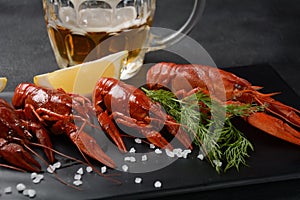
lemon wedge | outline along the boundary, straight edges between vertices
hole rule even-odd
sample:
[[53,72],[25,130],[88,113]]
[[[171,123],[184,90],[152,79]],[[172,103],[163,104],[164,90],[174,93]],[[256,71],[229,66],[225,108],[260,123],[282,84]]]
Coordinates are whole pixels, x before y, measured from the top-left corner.
[[7,78],[5,77],[0,77],[0,92],[1,92],[5,89],[7,82]]
[[85,96],[91,96],[95,86],[100,77],[112,77],[118,79],[120,78],[120,75],[123,64],[128,55],[128,51],[122,51],[117,53],[109,55],[100,59],[84,63],[67,68],[61,69],[48,73],[34,76],[34,80],[33,80],[36,85],[54,89],[61,88],[67,92],[79,94]]

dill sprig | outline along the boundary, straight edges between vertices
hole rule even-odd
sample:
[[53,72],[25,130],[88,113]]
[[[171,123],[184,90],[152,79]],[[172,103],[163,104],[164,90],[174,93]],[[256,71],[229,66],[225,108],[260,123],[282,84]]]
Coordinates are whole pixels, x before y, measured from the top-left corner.
[[240,165],[247,165],[246,158],[249,157],[248,150],[254,150],[253,146],[241,131],[240,131],[232,124],[231,119],[235,117],[244,117],[249,116],[252,112],[262,111],[264,107],[250,104],[231,104],[225,105],[211,99],[206,93],[200,91],[182,99],[178,99],[172,92],[163,89],[157,90],[149,90],[142,88],[146,95],[154,101],[159,103],[163,106],[167,113],[173,117],[177,122],[183,125],[186,130],[194,139],[193,143],[198,146],[200,150],[215,169],[219,173],[224,170],[225,171],[233,167],[239,170]]

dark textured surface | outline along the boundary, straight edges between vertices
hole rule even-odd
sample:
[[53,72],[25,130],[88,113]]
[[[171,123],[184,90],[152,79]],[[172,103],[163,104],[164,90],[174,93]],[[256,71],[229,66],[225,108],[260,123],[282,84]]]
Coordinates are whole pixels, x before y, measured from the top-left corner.
[[[236,127],[245,134],[249,141],[253,144],[255,151],[249,151],[250,156],[247,160],[248,167],[242,166],[239,171],[233,169],[223,173],[219,174],[212,168],[208,162],[197,159],[197,152],[196,147],[190,155],[188,159],[179,159],[171,163],[169,157],[164,154],[156,155],[147,154],[148,158],[147,162],[140,162],[139,155],[135,154],[137,161],[131,164],[124,162],[124,158],[118,151],[108,150],[110,156],[117,162],[119,167],[125,163],[129,165],[129,172],[133,172],[136,167],[146,169],[146,173],[123,173],[116,170],[108,170],[108,174],[119,174],[115,179],[120,180],[122,184],[115,184],[93,173],[89,174],[85,173],[82,178],[83,184],[78,191],[59,183],[55,178],[47,173],[44,173],[44,180],[39,184],[34,184],[26,173],[16,172],[6,169],[1,169],[0,174],[0,189],[9,186],[13,186],[20,182],[24,183],[29,188],[34,188],[37,192],[36,199],[59,199],[70,200],[93,199],[124,199],[128,200],[150,198],[155,199],[183,199],[216,198],[222,195],[222,199],[250,199],[269,198],[276,199],[278,195],[288,197],[297,196],[297,192],[292,195],[287,195],[281,192],[287,190],[291,190],[288,184],[300,179],[300,164],[299,159],[300,149],[297,145],[293,145],[264,133],[248,124],[241,119],[237,119],[235,122]],[[273,89],[285,91],[285,95],[278,95],[277,98],[281,101],[299,108],[298,102],[299,98],[281,79],[275,71],[268,65],[256,65],[249,67],[242,67],[226,68],[230,71],[241,76],[245,76],[257,84],[261,84],[265,86],[264,91],[269,92]],[[75,158],[80,156],[70,141],[59,137],[52,137],[55,149]],[[74,172],[82,166],[78,165],[68,165],[68,167],[62,167],[58,172],[60,178],[67,181],[74,176]],[[146,152],[150,148],[145,144],[136,144],[129,138],[125,141],[128,147],[134,146],[137,152]],[[13,190],[12,194],[1,194],[6,199],[28,199],[17,192]],[[136,84],[146,77],[146,70],[141,70],[139,75],[131,80]],[[154,188],[152,183],[156,180],[160,180],[163,184],[163,188]],[[0,98],[10,99],[13,93],[1,93]],[[138,176],[144,180],[141,184],[134,184],[134,178]],[[150,166],[157,168],[158,164],[166,163],[157,170],[149,172]],[[259,69],[266,74],[264,79],[255,72]],[[63,158],[56,156],[63,166],[67,164]],[[102,136],[98,142],[107,145],[109,141],[105,141]],[[281,185],[280,191],[273,191],[271,191]],[[264,192],[258,193],[253,193],[253,189]],[[96,135],[102,135],[97,130]],[[109,145],[108,149],[113,146]]]
[[[299,77],[300,71],[299,65],[300,61],[300,2],[296,0],[207,0],[205,12],[200,22],[189,35],[198,42],[207,50],[218,66],[233,66],[248,65],[260,63],[270,63],[295,92],[300,93]],[[51,71],[56,69],[56,65],[45,28],[41,0],[0,0],[0,76],[6,76],[9,80],[6,91],[12,91],[19,82],[26,81],[31,81],[34,75]],[[273,199],[300,199],[300,181],[294,180],[254,186],[203,192],[189,195],[188,198],[180,195],[173,196],[167,199],[183,198],[190,199]],[[154,22],[154,26],[176,29],[183,23],[191,9],[192,0],[158,0],[157,16]],[[156,52],[149,55],[149,59],[158,55],[163,55]],[[165,5],[168,9],[162,9]],[[278,163],[279,166],[286,163]],[[257,73],[261,73],[258,69]]]
[[[208,52],[214,60],[218,66],[250,65],[260,63],[271,63],[273,66],[291,86],[296,91],[300,94],[300,87],[298,83],[298,79],[300,71],[298,64],[300,63],[300,41],[299,37],[300,33],[300,3],[296,0],[245,0],[241,1],[235,0],[207,0],[205,11],[201,20],[189,35],[200,43]],[[0,5],[0,43],[1,47],[0,56],[0,75],[9,77],[7,91],[12,90],[19,81],[32,81],[33,75],[51,71],[57,68],[45,28],[41,0],[1,0]],[[154,26],[175,29],[179,28],[186,18],[187,18],[193,4],[193,0],[159,0],[158,3],[157,15],[154,22]]]

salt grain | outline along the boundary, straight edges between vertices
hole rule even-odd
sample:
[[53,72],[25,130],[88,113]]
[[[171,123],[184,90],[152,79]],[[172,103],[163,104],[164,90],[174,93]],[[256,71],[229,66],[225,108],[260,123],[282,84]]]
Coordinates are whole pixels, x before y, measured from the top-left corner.
[[36,184],[41,182],[42,179],[43,181],[44,175],[40,174],[38,174],[35,176],[36,177],[32,179],[33,183],[35,183]]
[[148,159],[147,155],[146,154],[142,156],[141,160],[143,161],[147,161]]
[[213,160],[213,162],[217,167],[221,167],[222,166],[222,162],[218,160]]
[[204,159],[204,155],[203,154],[199,154],[197,157],[198,159],[203,160]]
[[126,156],[128,157],[124,157],[124,161],[131,162],[136,162],[136,158],[132,156]]
[[51,165],[49,165],[47,168],[47,172],[52,174],[53,172],[54,174],[55,168]]
[[107,172],[107,168],[108,167],[104,166],[102,167],[101,168],[101,173],[103,174]]
[[181,148],[177,148],[173,150],[173,152],[176,156],[180,158],[183,157],[183,152]]
[[161,154],[163,152],[159,149],[155,149],[155,153],[157,154]]
[[128,171],[128,166],[127,165],[123,165],[122,168],[123,171],[126,172]]
[[74,177],[75,180],[80,180],[82,178],[81,174],[75,174]]
[[135,178],[135,183],[140,184],[142,182],[142,178],[138,177]]
[[9,187],[4,188],[4,193],[7,194],[11,194],[12,192],[12,187],[9,186]]
[[29,194],[28,189],[24,189],[26,190],[23,190],[22,194],[25,196],[28,196]]
[[154,149],[155,147],[155,145],[154,144],[150,144],[150,149]]
[[56,170],[57,169],[61,167],[61,162],[57,162],[53,164],[53,166]]
[[89,173],[93,171],[92,167],[91,166],[87,166],[86,169],[87,172]]
[[165,149],[166,155],[173,158],[175,156],[174,152],[169,150],[170,149]]
[[141,144],[142,142],[143,141],[139,138],[135,138],[135,142],[138,144]]
[[134,147],[133,147],[128,151],[131,153],[135,153],[136,151]]
[[22,183],[20,183],[16,185],[16,187],[17,191],[21,192],[26,189],[26,186]]
[[31,179],[33,179],[37,177],[37,173],[36,172],[32,172],[34,173],[31,173]]
[[36,195],[36,191],[33,189],[26,189],[23,191],[23,195],[28,196],[31,198],[35,197]]
[[192,153],[190,152],[192,151],[188,149],[186,150],[185,150],[182,152],[183,156],[183,158],[187,158],[188,154]]
[[77,173],[82,175],[83,173],[83,168],[82,167],[78,169],[77,172]]
[[158,188],[162,187],[162,183],[159,181],[155,181],[154,183],[154,187],[157,188]]
[[124,157],[124,161],[130,161],[132,159],[128,156],[126,157]]
[[83,182],[80,180],[77,180],[73,181],[73,183],[75,186],[79,186],[82,185]]

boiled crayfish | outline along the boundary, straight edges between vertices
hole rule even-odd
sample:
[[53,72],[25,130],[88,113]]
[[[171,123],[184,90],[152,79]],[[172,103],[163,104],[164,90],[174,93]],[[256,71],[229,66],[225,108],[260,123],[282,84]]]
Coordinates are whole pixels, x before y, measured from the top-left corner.
[[[41,167],[39,163],[35,160],[29,152],[24,149],[32,151],[28,145],[30,145],[34,138],[38,140],[38,142],[50,148],[52,147],[48,133],[43,127],[36,123],[27,121],[22,117],[22,113],[17,112],[10,104],[3,99],[0,99],[0,157],[15,167],[10,167],[19,170],[33,171],[37,172],[40,171]],[[50,162],[54,162],[54,157],[52,151],[45,149],[45,152]],[[8,165],[5,166],[9,167]]]
[[191,141],[188,135],[172,117],[164,112],[161,107],[160,104],[152,102],[141,90],[133,86],[112,78],[101,78],[96,85],[93,96],[93,101],[99,123],[116,144],[120,150],[126,152],[127,150],[119,131],[116,126],[115,122],[120,125],[124,125],[137,131],[148,139],[152,143],[158,147],[173,149],[172,145],[161,135],[159,127],[165,126],[169,133],[176,137],[186,148],[191,148]]
[[178,96],[191,94],[200,90],[205,91],[213,98],[226,103],[242,104],[246,103],[250,104],[254,103],[265,107],[265,112],[256,112],[245,118],[248,123],[261,130],[279,138],[295,144],[300,145],[300,133],[287,123],[294,125],[292,126],[300,127],[300,119],[299,115],[300,111],[275,100],[271,96],[277,93],[267,94],[263,94],[258,91],[261,87],[251,85],[248,81],[233,74],[217,68],[207,66],[192,64],[159,63],[158,63],[150,68],[147,74],[147,82],[149,89],[155,89],[166,88],[178,94]]
[[[110,157],[105,154],[94,138],[83,131],[83,127],[88,124],[89,112],[92,110],[90,101],[86,98],[75,94],[70,94],[61,89],[50,89],[39,87],[35,85],[27,83],[21,83],[16,87],[12,101],[13,106],[17,109],[22,110],[26,119],[42,124],[53,134],[66,134],[76,146],[80,152],[112,168],[115,168],[115,163]],[[81,127],[77,127],[74,122],[76,118],[82,121]],[[73,110],[77,112],[73,115]]]

